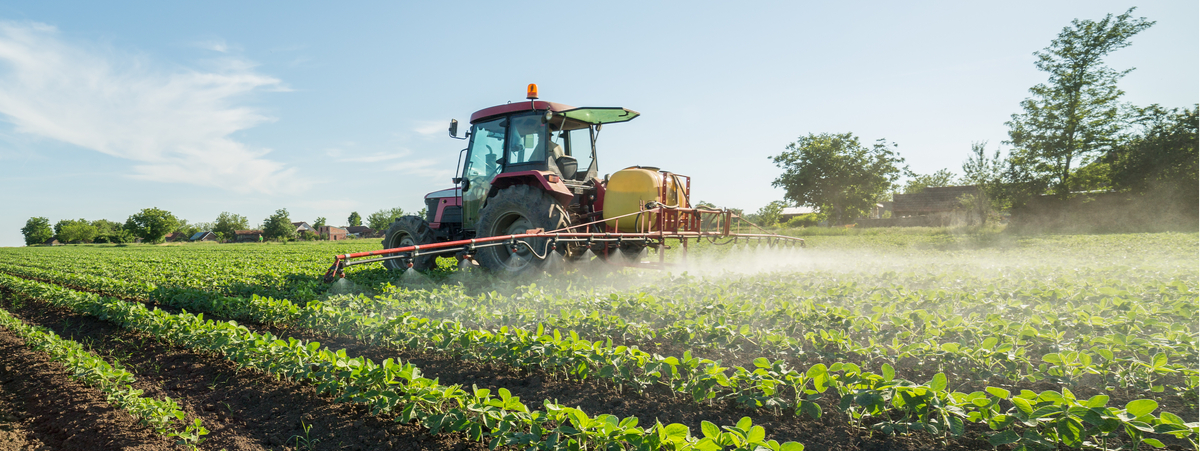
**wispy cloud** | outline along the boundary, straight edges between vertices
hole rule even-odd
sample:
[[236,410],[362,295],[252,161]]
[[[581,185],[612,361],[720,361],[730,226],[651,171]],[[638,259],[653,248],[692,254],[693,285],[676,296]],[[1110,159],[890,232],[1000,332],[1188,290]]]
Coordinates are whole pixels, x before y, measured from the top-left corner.
[[231,49],[230,45],[223,39],[214,39],[210,40],[202,41],[196,43],[196,46],[204,49],[224,53],[228,53]]
[[402,150],[394,152],[376,152],[368,154],[356,154],[345,150],[341,148],[330,148],[325,151],[326,155],[337,160],[338,162],[349,163],[375,163],[403,158],[412,153],[407,150]]
[[389,154],[377,153],[375,154],[341,158],[341,161],[346,162],[374,163],[398,159],[407,156],[404,154]]
[[0,111],[18,132],[53,139],[135,162],[131,177],[146,180],[220,187],[239,192],[274,193],[298,188],[293,169],[264,157],[270,149],[256,149],[230,138],[231,134],[272,120],[251,108],[237,104],[238,99],[256,91],[284,89],[281,80],[254,72],[252,63],[232,58],[221,60],[218,69],[207,71],[175,69],[127,52],[85,43],[73,43],[61,38],[54,27],[36,23],[0,22]]
[[449,123],[445,121],[422,121],[417,123],[415,128],[412,130],[421,135],[432,135],[437,133],[446,132]]
[[394,163],[387,166],[384,171],[393,172],[421,177],[436,178],[444,178],[448,179],[454,176],[454,167],[448,167],[442,162],[432,159],[412,159]]

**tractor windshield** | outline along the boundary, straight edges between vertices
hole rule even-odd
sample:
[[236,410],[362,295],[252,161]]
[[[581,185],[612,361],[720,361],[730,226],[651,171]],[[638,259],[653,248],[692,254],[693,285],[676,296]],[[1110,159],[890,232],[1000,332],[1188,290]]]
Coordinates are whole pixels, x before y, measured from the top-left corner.
[[546,160],[547,150],[547,126],[541,114],[532,115],[516,116],[511,119],[509,135],[508,155],[506,165],[518,165],[535,162],[544,165]]
[[467,189],[462,193],[463,215],[464,224],[469,224],[473,225],[477,218],[479,210],[488,193],[492,180],[502,169],[506,128],[504,118],[478,123],[473,126],[467,160],[463,169],[463,177]]

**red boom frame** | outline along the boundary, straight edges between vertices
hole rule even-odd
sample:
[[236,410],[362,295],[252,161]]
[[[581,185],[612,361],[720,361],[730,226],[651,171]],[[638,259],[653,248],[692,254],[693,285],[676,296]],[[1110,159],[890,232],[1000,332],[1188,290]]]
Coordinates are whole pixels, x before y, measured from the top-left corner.
[[[326,272],[324,280],[328,283],[344,276],[344,269],[349,266],[395,259],[406,259],[410,268],[412,259],[420,255],[464,252],[468,258],[480,248],[500,245],[527,246],[536,255],[540,253],[524,239],[533,238],[548,238],[547,245],[538,257],[543,259],[547,252],[556,251],[558,243],[579,243],[639,241],[648,245],[660,247],[659,262],[631,266],[661,268],[666,266],[662,249],[667,249],[666,241],[670,239],[680,240],[685,256],[689,240],[729,238],[732,243],[740,239],[753,240],[763,240],[776,244],[805,246],[804,239],[765,233],[751,234],[736,233],[731,229],[732,219],[740,217],[727,210],[718,210],[664,206],[652,201],[639,211],[616,217],[572,226],[553,231],[531,230],[523,234],[505,235],[411,246],[373,251],[337,255],[333,264]],[[616,233],[612,232],[592,233],[571,232],[571,230],[611,221],[618,223],[622,217],[656,214],[656,223],[651,226],[648,221],[637,220],[640,231],[632,233]],[[711,218],[719,231],[703,231],[706,218]],[[690,197],[690,179],[689,177],[684,197]],[[365,257],[377,257],[364,260],[351,260]]]

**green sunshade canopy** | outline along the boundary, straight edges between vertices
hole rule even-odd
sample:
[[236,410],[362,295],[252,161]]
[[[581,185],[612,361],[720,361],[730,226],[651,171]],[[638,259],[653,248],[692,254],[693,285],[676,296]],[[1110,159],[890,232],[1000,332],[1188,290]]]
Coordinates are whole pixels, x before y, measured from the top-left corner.
[[562,111],[557,113],[574,120],[594,125],[598,124],[626,122],[640,116],[638,112],[624,108],[618,107],[585,107]]

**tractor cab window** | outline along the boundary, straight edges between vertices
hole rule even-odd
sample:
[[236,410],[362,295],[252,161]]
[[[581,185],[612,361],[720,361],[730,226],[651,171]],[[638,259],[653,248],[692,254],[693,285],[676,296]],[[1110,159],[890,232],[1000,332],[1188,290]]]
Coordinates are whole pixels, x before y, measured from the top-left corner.
[[474,124],[468,159],[464,168],[464,177],[468,179],[483,178],[489,181],[500,172],[504,149],[505,129],[502,118],[491,121]]
[[577,163],[578,170],[576,179],[582,181],[586,180],[587,173],[592,167],[592,148],[590,128],[585,127],[555,134],[564,137],[562,144],[566,150],[567,154],[575,159]]
[[547,126],[544,122],[542,114],[518,116],[510,118],[506,165],[519,165],[529,163],[536,163],[545,164],[547,152]]
[[466,163],[463,172],[465,187],[462,193],[463,223],[473,225],[477,221],[479,212],[488,194],[492,179],[503,169],[504,146],[506,131],[506,125],[503,119],[488,121],[474,124]]

